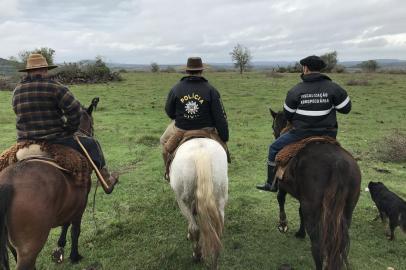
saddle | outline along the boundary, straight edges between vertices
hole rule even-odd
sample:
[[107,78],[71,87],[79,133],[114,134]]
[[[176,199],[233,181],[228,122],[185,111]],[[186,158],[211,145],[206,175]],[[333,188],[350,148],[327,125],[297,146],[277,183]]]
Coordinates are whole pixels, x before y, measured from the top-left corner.
[[28,141],[23,141],[17,143],[6,150],[0,155],[0,172],[7,167],[15,163],[22,162],[30,162],[34,161],[46,163],[59,169],[65,173],[70,174],[76,185],[87,185],[91,172],[87,159],[77,151],[69,147],[55,144],[50,144],[46,142]]
[[282,180],[285,172],[288,166],[290,160],[295,157],[298,153],[310,143],[316,142],[321,143],[327,143],[334,144],[340,146],[339,142],[335,139],[331,137],[327,136],[313,136],[306,138],[288,145],[283,148],[277,155],[275,160],[276,164],[276,172],[275,177],[280,180]]
[[165,179],[169,181],[169,172],[170,166],[175,156],[177,149],[184,143],[189,140],[196,138],[207,138],[212,139],[216,141],[223,147],[227,154],[227,158],[229,163],[231,162],[230,155],[226,143],[222,141],[215,129],[202,129],[200,130],[179,130],[172,136],[167,141],[164,146],[164,159],[166,170],[165,175]]

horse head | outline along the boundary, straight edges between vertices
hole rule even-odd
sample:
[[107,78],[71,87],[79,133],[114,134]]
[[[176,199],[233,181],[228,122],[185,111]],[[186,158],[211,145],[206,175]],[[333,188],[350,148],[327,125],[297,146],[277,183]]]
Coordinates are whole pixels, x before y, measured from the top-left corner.
[[97,106],[99,102],[99,97],[96,97],[92,99],[91,103],[87,109],[86,112],[90,115],[92,115],[92,113],[95,109],[96,111]]
[[276,138],[278,138],[281,134],[282,130],[288,125],[288,122],[283,112],[284,111],[280,111],[276,112],[271,109],[273,108],[269,108],[269,110],[273,119],[272,127],[275,139]]
[[82,107],[81,119],[80,120],[79,131],[84,134],[88,136],[93,137],[94,133],[93,120],[92,112],[96,109],[99,102],[99,97],[94,97],[96,98],[93,98],[88,108]]

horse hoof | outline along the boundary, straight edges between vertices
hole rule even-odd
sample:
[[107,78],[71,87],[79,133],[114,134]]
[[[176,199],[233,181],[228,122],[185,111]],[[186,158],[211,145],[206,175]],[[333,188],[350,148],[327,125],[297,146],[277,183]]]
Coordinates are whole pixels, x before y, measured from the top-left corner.
[[79,254],[76,255],[71,255],[70,258],[71,263],[77,263],[84,258]]
[[52,261],[58,264],[62,263],[64,259],[64,248],[60,247],[59,247],[55,249],[54,250],[52,253]]
[[201,256],[197,254],[194,252],[193,251],[192,258],[195,263],[199,263],[201,260]]
[[304,239],[306,235],[306,233],[304,232],[299,231],[295,233],[295,237],[300,239]]
[[191,240],[191,234],[189,232],[187,235],[187,240]]
[[278,228],[279,232],[282,233],[286,233],[288,230],[288,226],[286,225],[279,225]]
[[293,268],[288,264],[284,264],[280,266],[279,266],[278,270],[292,270]]

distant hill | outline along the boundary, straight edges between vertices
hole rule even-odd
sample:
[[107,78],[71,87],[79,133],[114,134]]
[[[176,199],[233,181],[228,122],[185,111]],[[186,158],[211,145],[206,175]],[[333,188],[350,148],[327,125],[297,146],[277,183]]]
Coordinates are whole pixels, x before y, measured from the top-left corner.
[[[295,65],[296,61],[253,61],[250,66],[254,69],[266,69],[291,66]],[[392,59],[376,59],[376,60],[381,68],[390,69],[406,69],[406,60]],[[109,67],[114,69],[141,70],[150,70],[150,65],[144,64],[132,64],[110,63],[106,63]],[[233,69],[234,67],[233,63],[224,63],[215,62],[211,63],[206,63],[211,67],[215,69]],[[343,61],[338,63],[348,68],[357,68],[357,65],[363,61]],[[182,64],[162,65],[158,63],[162,70],[168,67],[174,67],[185,66]]]
[[[392,59],[374,59],[378,64],[380,68],[389,68],[387,69],[396,68],[405,69],[406,67],[406,60]],[[344,61],[338,63],[341,64],[345,66],[345,67],[352,68],[357,67],[357,65],[364,61]]]
[[17,68],[13,62],[2,58],[0,58],[0,76],[9,76],[14,74],[18,72],[17,69]]
[[[260,70],[281,67],[286,67],[290,65],[294,65],[297,61],[253,61],[250,66],[254,69]],[[114,70],[124,69],[128,70],[141,71],[150,71],[150,64],[131,64],[115,63],[109,62],[111,63],[106,63],[108,67]],[[376,59],[380,68],[389,69],[406,69],[406,60],[392,59]],[[17,73],[17,68],[13,62],[2,58],[0,58],[0,76],[9,76]],[[223,69],[228,70],[234,68],[234,66],[231,62],[227,63],[214,63],[208,63],[209,66],[214,69]],[[343,61],[338,63],[350,69],[357,69],[357,65],[363,61]],[[176,64],[162,64],[162,65],[158,63],[161,69],[162,70],[171,67],[178,69],[180,67],[184,66],[184,63]],[[81,63],[93,63],[95,60],[82,60]]]

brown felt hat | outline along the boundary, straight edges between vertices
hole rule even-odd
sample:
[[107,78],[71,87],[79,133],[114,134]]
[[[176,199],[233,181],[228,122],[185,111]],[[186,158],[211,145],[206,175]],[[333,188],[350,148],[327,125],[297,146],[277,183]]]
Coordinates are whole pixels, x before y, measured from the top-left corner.
[[30,54],[27,60],[26,68],[18,71],[21,72],[26,72],[32,70],[44,68],[51,69],[58,67],[55,65],[48,65],[47,61],[46,61],[45,57],[38,53],[32,53],[34,54]]
[[202,59],[199,57],[189,57],[187,61],[186,71],[199,71],[204,70],[204,65],[203,67]]

